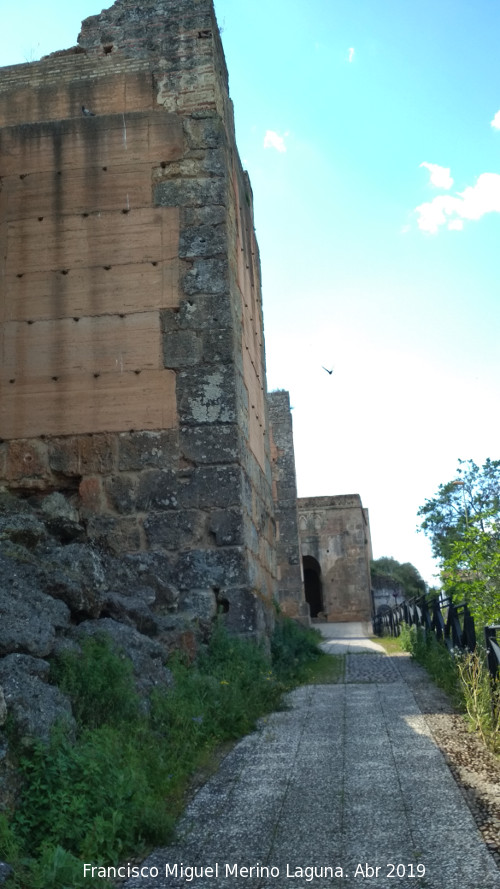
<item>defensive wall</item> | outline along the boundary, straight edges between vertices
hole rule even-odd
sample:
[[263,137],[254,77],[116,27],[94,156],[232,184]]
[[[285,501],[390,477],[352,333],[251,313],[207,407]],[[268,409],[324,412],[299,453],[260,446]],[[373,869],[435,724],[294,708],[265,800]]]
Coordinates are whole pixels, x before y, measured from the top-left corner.
[[40,502],[55,491],[64,493],[91,540],[114,555],[152,550],[189,605],[208,618],[222,607],[232,630],[260,634],[269,630],[277,581],[259,258],[254,231],[251,187],[237,152],[225,62],[211,0],[142,0],[119,0],[110,9],[84,20],[77,47],[36,62],[2,69],[0,81],[0,317],[2,336],[0,379],[0,486]]
[[306,621],[320,613],[330,620],[369,619],[369,526],[359,497],[308,498],[297,501],[291,413],[287,392],[267,394],[259,254],[254,231],[252,189],[237,152],[226,65],[211,0],[143,0],[119,0],[109,9],[84,21],[77,45],[34,63],[2,68],[0,80],[0,488],[28,500],[36,509],[55,508],[85,531],[86,542],[113,557],[154,554],[155,571],[173,590],[168,608],[208,621],[221,609],[231,630],[260,636],[270,632],[274,598],[290,616]]

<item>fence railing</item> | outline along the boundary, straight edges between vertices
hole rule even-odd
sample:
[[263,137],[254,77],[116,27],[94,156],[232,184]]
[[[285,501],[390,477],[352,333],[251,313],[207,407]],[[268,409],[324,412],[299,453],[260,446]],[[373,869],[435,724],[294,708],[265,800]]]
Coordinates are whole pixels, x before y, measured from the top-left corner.
[[[474,651],[476,647],[476,633],[473,619],[466,604],[455,605],[449,597],[431,597],[422,596],[411,600],[406,600],[375,616],[373,623],[375,634],[381,636],[386,635],[399,636],[402,624],[421,627],[427,632],[431,632],[450,649],[457,649]],[[497,681],[500,673],[500,624],[495,624],[484,628],[488,665],[491,677]]]

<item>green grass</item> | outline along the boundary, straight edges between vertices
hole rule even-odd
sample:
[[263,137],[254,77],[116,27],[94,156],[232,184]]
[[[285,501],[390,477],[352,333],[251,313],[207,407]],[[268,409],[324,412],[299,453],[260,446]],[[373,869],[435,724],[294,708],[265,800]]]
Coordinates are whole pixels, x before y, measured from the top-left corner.
[[14,812],[0,814],[0,859],[7,860],[15,869],[7,885],[13,889],[75,889],[107,885],[99,879],[83,878],[82,861],[112,864],[145,855],[149,849],[171,841],[176,820],[183,809],[190,781],[197,770],[209,768],[216,751],[254,728],[257,718],[279,707],[283,692],[304,681],[336,681],[341,674],[343,659],[323,654],[318,648],[319,635],[288,620],[278,619],[271,646],[271,659],[258,644],[229,636],[222,625],[217,625],[209,642],[192,665],[178,657],[169,662],[174,681],[171,689],[153,693],[146,713],[135,692],[130,661],[104,638],[92,638],[83,643],[81,655],[66,653],[52,664],[51,679],[69,696],[78,727],[76,739],[70,740],[63,724],[53,732],[50,743],[16,751],[21,787]]
[[397,654],[402,652],[403,650],[401,642],[401,637],[384,636],[380,637],[376,636],[370,637],[371,641],[375,642],[382,646],[387,654]]

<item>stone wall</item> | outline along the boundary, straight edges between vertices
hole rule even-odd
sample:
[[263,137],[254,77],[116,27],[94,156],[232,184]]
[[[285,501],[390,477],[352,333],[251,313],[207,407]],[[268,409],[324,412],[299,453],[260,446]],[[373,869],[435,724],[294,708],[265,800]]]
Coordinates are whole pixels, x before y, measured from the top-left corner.
[[151,551],[164,558],[166,574],[175,579],[183,606],[207,617],[221,607],[232,630],[258,635],[270,630],[276,575],[259,258],[254,234],[251,186],[238,157],[224,58],[211,0],[144,0],[140,8],[130,0],[119,0],[111,8],[84,21],[77,47],[31,64],[2,69],[0,81],[0,150],[3,162],[0,196],[0,320],[4,345],[0,369],[0,486],[41,503],[55,491],[63,492],[89,540],[115,556]]
[[370,621],[372,616],[370,580],[370,568],[371,548],[368,512],[362,505],[359,495],[338,495],[340,496],[302,498],[298,499],[299,530],[304,569],[306,598],[310,604],[312,617],[323,617],[330,621]]
[[275,502],[276,530],[276,551],[278,567],[278,600],[284,613],[303,622],[309,623],[309,609],[305,600],[298,526],[297,491],[293,437],[292,419],[288,391],[281,390],[269,393],[268,398],[271,432],[271,455],[273,482],[273,495]]

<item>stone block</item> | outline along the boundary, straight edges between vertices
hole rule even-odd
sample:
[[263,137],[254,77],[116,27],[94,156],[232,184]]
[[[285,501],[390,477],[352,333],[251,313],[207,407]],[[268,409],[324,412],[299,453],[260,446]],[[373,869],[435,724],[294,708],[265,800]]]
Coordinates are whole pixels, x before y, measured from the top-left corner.
[[227,601],[229,607],[224,616],[224,622],[229,632],[234,632],[240,634],[245,633],[249,635],[254,635],[258,633],[263,621],[260,612],[263,604],[259,602],[255,594],[246,588],[223,587],[221,593]]
[[195,226],[210,225],[220,225],[226,221],[226,208],[222,205],[207,205],[200,207],[183,207],[181,214],[181,225],[187,228]]
[[11,654],[0,660],[0,683],[3,688],[7,704],[8,712],[12,719],[17,733],[23,746],[29,746],[34,738],[49,742],[51,728],[58,722],[63,722],[73,731],[75,727],[70,702],[60,690],[47,682],[50,667],[48,662],[25,654]]
[[181,595],[179,601],[179,611],[192,618],[204,620],[211,620],[217,615],[217,603],[215,593],[211,590],[201,589],[203,590],[190,590]]
[[219,147],[223,143],[224,137],[224,131],[222,123],[219,117],[215,114],[207,118],[198,119],[192,118],[188,118],[183,121],[183,127],[189,147],[194,149],[215,148]]
[[53,472],[69,476],[79,476],[97,474],[106,474],[113,471],[117,446],[116,436],[111,434],[95,434],[97,435],[75,436],[51,439],[48,446],[49,454],[49,466]]
[[179,242],[179,257],[183,259],[207,258],[226,254],[227,249],[227,236],[226,229],[224,225],[215,226],[211,225],[198,225],[181,231]]
[[233,362],[237,350],[235,330],[229,327],[224,329],[213,329],[203,332],[202,341],[203,346],[202,351],[202,360],[205,365]]
[[42,441],[20,440],[15,440],[8,443],[6,458],[6,467],[5,476],[6,480],[16,486],[22,483],[23,486],[35,488],[44,488],[51,477],[48,460],[47,447]]
[[80,483],[78,491],[80,499],[81,509],[87,512],[98,513],[103,511],[104,502],[102,480],[100,477],[88,477],[83,479]]
[[171,511],[166,512],[150,512],[144,521],[144,530],[148,547],[160,547],[167,550],[176,551],[189,546],[196,546],[203,542],[206,535],[205,529],[206,519],[205,515],[195,510]]
[[225,508],[232,506],[239,506],[241,491],[241,468],[236,464],[225,466],[203,466],[187,471],[179,477],[178,496],[179,505],[183,508],[198,508],[202,509]]
[[182,427],[180,431],[180,449],[183,456],[187,459],[197,464],[204,463],[232,463],[238,461],[240,450],[239,430],[235,424],[227,425],[200,426]]
[[228,297],[212,296],[196,296],[195,300],[184,299],[177,311],[165,310],[161,313],[161,329],[166,333],[182,329],[190,329],[198,331],[206,331],[212,328],[216,329],[233,327],[231,304]]
[[245,553],[242,547],[230,547],[222,549],[194,549],[189,552],[180,554],[176,565],[178,586],[181,590],[198,589],[224,589],[229,586],[244,586],[247,580],[247,574]]
[[212,205],[226,206],[226,185],[222,179],[214,178],[193,178],[191,179],[169,179],[156,183],[154,190],[154,203],[158,206],[169,206],[176,207],[180,206],[205,207]]
[[177,474],[171,470],[147,470],[142,473],[139,480],[136,504],[138,510],[145,512],[157,509],[174,509],[178,506],[177,485]]
[[124,433],[118,436],[118,468],[122,471],[128,471],[141,470],[145,468],[176,469],[178,461],[178,430],[168,430],[159,432],[144,432]]
[[89,540],[109,551],[112,555],[119,555],[140,550],[142,544],[140,527],[136,518],[117,518],[105,515],[95,515],[90,517],[87,522],[87,532]]
[[228,264],[226,259],[197,259],[194,263],[192,268],[185,274],[182,280],[182,287],[184,292],[188,297],[197,294],[224,294],[228,289]]
[[199,364],[202,354],[202,340],[196,331],[188,330],[174,330],[164,334],[162,339],[163,357],[163,364],[165,368],[174,369],[193,366]]
[[136,508],[138,481],[136,476],[123,474],[121,475],[116,475],[106,479],[104,483],[104,488],[109,506],[118,513],[125,514],[133,512]]
[[56,632],[69,626],[70,612],[67,606],[62,602],[45,593],[36,568],[27,563],[26,558],[28,554],[19,547],[19,558],[25,557],[25,562],[18,562],[11,556],[15,554],[10,547],[0,554],[0,613],[2,617],[0,624],[0,657],[15,652],[19,652],[43,658],[52,652],[56,638]]
[[220,365],[209,368],[198,367],[178,372],[177,381],[179,424],[194,425],[221,423],[234,423],[237,419],[234,373],[232,367]]
[[241,546],[246,542],[244,539],[243,520],[240,509],[232,508],[233,509],[216,510],[211,512],[210,515],[208,528],[210,533],[214,535],[217,546]]

